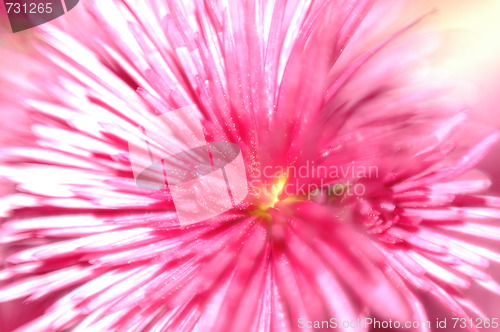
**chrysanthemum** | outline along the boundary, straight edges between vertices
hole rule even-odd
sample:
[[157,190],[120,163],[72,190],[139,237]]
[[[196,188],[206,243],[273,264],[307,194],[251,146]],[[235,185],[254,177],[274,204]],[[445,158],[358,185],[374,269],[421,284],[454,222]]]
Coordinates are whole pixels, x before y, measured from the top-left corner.
[[[450,84],[436,81],[425,60],[434,46],[434,37],[412,32],[423,16],[406,20],[400,1],[338,0],[246,1],[107,0],[82,2],[64,17],[35,29],[31,50],[10,50],[25,74],[9,68],[3,84],[2,119],[16,113],[25,115],[2,139],[2,168],[5,216],[1,229],[2,324],[7,330],[38,331],[291,331],[315,321],[377,318],[381,320],[424,321],[428,319],[422,296],[430,296],[459,318],[482,316],[479,307],[461,294],[474,283],[498,294],[500,287],[485,270],[490,261],[500,262],[500,255],[476,239],[499,240],[500,228],[495,224],[500,212],[500,199],[482,194],[491,182],[473,168],[496,140],[498,134],[484,135],[467,125],[467,108],[450,95]],[[179,222],[169,188],[149,189],[136,184],[128,147],[143,139],[138,128],[161,137],[157,117],[185,107],[196,108],[207,142],[232,142],[242,149],[250,192],[244,201],[222,214],[188,226]],[[344,330],[368,331],[368,325]],[[168,148],[160,138],[158,148]]]

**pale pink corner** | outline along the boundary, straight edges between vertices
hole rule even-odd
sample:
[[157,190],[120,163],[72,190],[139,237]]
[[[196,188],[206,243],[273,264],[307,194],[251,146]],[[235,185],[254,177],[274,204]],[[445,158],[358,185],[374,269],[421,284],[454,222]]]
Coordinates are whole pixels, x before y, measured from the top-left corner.
[[245,167],[240,148],[236,144],[225,142],[208,143],[205,138],[202,124],[198,116],[199,112],[194,105],[161,114],[156,119],[156,125],[159,131],[152,133],[139,127],[137,135],[140,139],[134,142],[129,142],[129,148],[131,167],[138,186],[150,189],[161,189],[169,187],[180,224],[185,225],[203,221],[228,211],[243,200],[248,193],[248,186]]

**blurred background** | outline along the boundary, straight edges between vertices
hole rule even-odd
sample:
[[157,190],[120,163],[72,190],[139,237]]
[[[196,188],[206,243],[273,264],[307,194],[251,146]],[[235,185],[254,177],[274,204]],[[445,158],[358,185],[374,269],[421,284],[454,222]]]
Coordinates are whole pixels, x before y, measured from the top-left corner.
[[[500,128],[500,0],[427,0],[426,5],[437,9],[436,13],[432,15],[425,21],[431,29],[446,29],[442,55],[436,59],[436,65],[458,80],[462,80],[470,83],[475,91],[471,101],[473,118],[485,125],[485,131],[489,127]],[[500,142],[481,163],[478,167],[492,178],[492,186],[491,191],[496,194],[500,194],[500,168],[498,163],[500,155]],[[500,317],[500,296],[485,292],[478,288],[472,288],[467,295],[482,304],[482,308],[490,318]],[[444,317],[447,315],[429,299],[429,316]],[[491,272],[497,281],[500,280],[500,268],[497,264],[491,267]],[[500,247],[497,243],[496,250]]]
[[[475,119],[485,124],[500,128],[500,38],[500,0],[482,0],[478,1],[470,0],[435,0],[427,2],[431,5],[437,6],[438,12],[431,20],[449,31],[449,39],[447,47],[449,52],[448,56],[439,64],[451,72],[459,79],[463,79],[472,82],[477,91],[473,104],[474,108],[473,115]],[[500,143],[496,147],[482,163],[480,167],[494,179],[492,189],[496,194],[500,193],[500,168],[497,163],[497,158],[500,154]]]
[[458,77],[456,78],[472,81],[478,90],[475,102],[477,102],[474,115],[476,119],[498,127],[500,123],[500,114],[496,108],[500,99],[500,40],[499,36],[500,28],[500,0],[428,0],[428,4],[437,8],[438,12],[428,20],[435,24],[444,27],[448,32],[448,38],[446,46],[448,53],[442,60],[440,64]]

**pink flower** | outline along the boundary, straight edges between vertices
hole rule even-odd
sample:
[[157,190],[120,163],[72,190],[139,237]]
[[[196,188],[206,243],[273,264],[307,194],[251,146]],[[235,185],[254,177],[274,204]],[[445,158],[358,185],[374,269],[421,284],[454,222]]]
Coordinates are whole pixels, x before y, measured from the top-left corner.
[[[435,79],[426,58],[435,49],[435,37],[412,31],[425,15],[399,26],[388,24],[408,13],[400,1],[167,1],[84,1],[58,21],[36,28],[35,53],[16,51],[28,73],[10,74],[9,84],[3,87],[2,110],[26,115],[28,120],[9,131],[9,139],[3,142],[1,171],[6,187],[3,199],[6,215],[1,231],[3,269],[0,273],[1,324],[8,330],[31,331],[283,331],[310,329],[316,322],[372,320],[427,321],[424,297],[429,296],[459,318],[482,317],[480,306],[462,295],[473,283],[499,294],[500,287],[486,271],[489,262],[500,262],[500,254],[488,248],[487,241],[499,240],[500,198],[484,195],[491,181],[473,169],[497,139],[497,132],[486,136],[467,122],[467,107],[453,93],[452,84]],[[168,138],[158,127],[158,117],[171,111],[195,105],[207,142],[232,142],[242,150],[250,191],[245,200],[223,214],[189,225],[179,224],[170,189],[145,189],[135,183],[128,146],[142,139],[136,128]],[[158,144],[161,150],[183,143],[175,140]],[[375,326],[363,324],[343,330],[365,331]],[[424,324],[415,330],[430,330]]]

